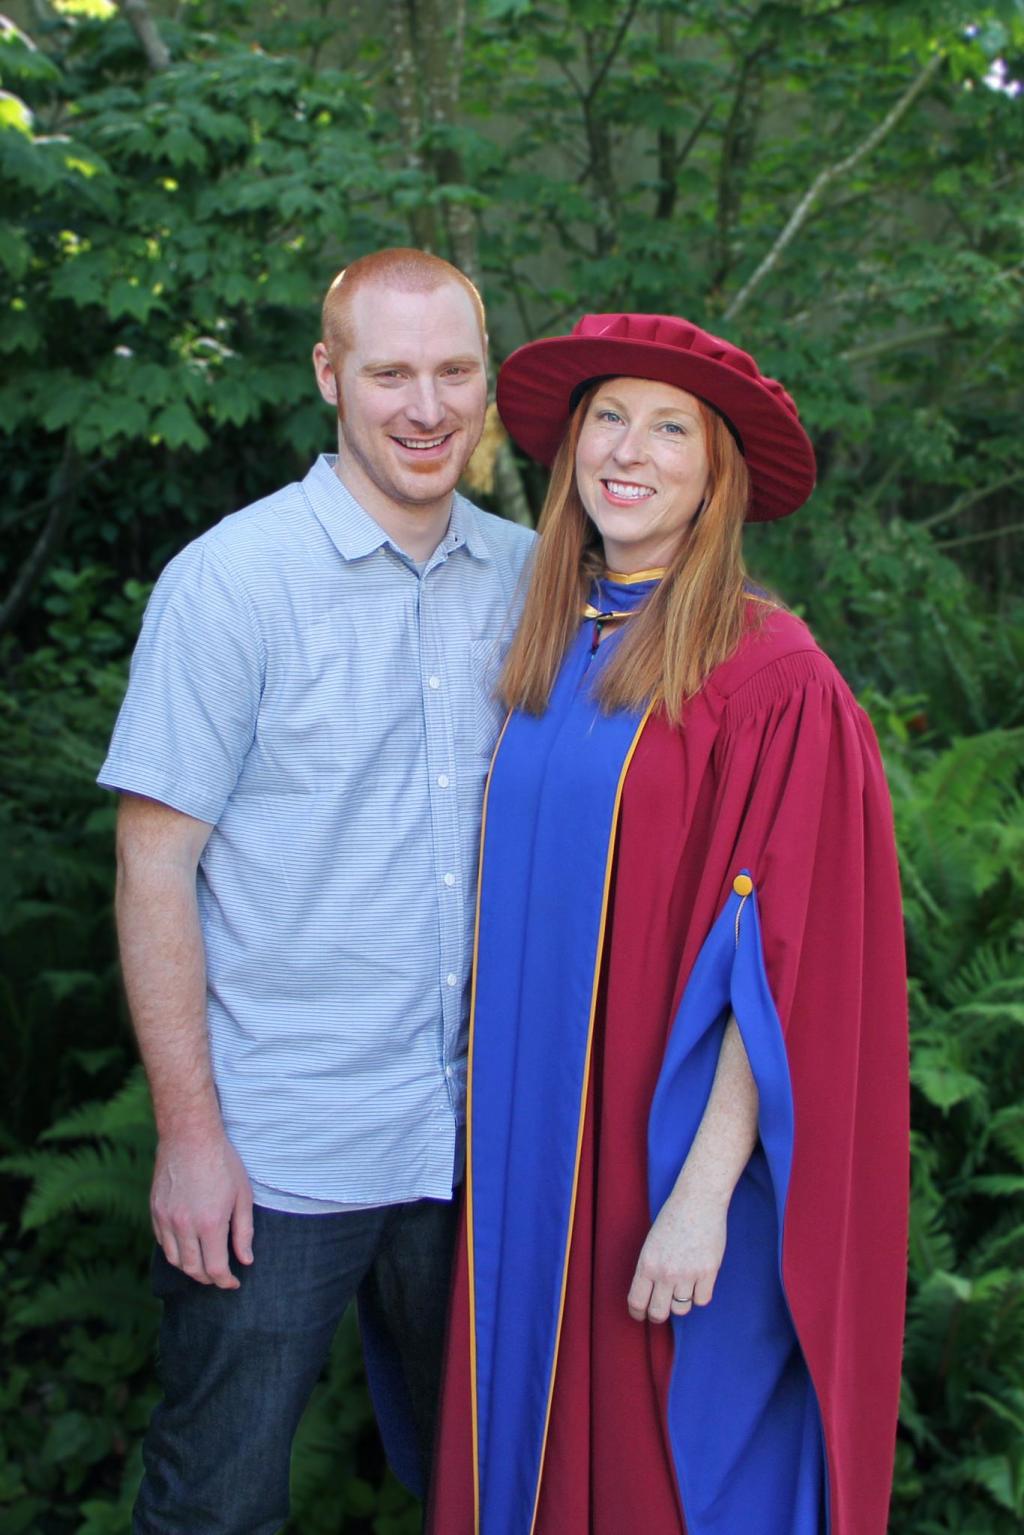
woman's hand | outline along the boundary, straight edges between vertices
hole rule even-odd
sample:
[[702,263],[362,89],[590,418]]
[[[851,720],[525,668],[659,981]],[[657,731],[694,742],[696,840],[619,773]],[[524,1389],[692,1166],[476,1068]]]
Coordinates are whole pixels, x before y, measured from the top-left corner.
[[626,1303],[632,1318],[662,1323],[671,1315],[683,1315],[710,1302],[725,1251],[728,1207],[735,1187],[757,1141],[758,1093],[735,1017],[730,1017],[724,1032],[711,1091],[697,1133],[674,1186],[644,1242]]
[[651,1227],[640,1254],[627,1302],[631,1317],[663,1324],[670,1315],[687,1315],[693,1305],[706,1306],[711,1300],[725,1249],[728,1200],[723,1201],[720,1191],[692,1189],[681,1178]]

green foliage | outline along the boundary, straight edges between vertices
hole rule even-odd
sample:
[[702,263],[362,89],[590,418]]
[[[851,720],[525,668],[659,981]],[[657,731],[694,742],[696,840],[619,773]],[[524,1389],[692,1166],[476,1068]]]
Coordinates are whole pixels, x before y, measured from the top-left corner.
[[0,999],[7,1046],[7,1088],[4,1133],[14,1145],[34,1137],[51,1116],[86,1091],[113,1085],[124,1072],[128,1039],[117,989],[111,922],[111,843],[114,803],[97,793],[94,782],[125,682],[124,637],[137,628],[145,589],[130,581],[119,595],[108,597],[111,572],[93,566],[77,572],[55,570],[46,588],[47,643],[19,657],[9,639],[0,651],[0,775],[7,791],[0,801],[0,834],[6,851],[0,867]]
[[76,1112],[52,1127],[51,1138],[67,1149],[40,1148],[5,1160],[5,1173],[30,1182],[32,1193],[22,1221],[27,1237],[4,1261],[0,1331],[9,1368],[4,1389],[7,1424],[0,1477],[0,1520],[6,1529],[40,1532],[88,1529],[127,1532],[131,1491],[138,1474],[140,1437],[155,1399],[151,1370],[157,1317],[144,1280],[148,1249],[147,1190],[154,1140],[145,1085],[137,1074],[110,1104]]
[[947,739],[963,731],[981,731],[1024,722],[1024,602],[1008,593],[1000,621],[993,618],[992,600],[949,555],[936,548],[927,531],[898,516],[881,517],[875,507],[859,505],[845,486],[832,484],[816,495],[808,514],[780,536],[781,530],[773,526],[752,528],[747,537],[747,557],[764,584],[784,594],[803,615],[856,690],[875,688],[885,693],[914,692],[921,702],[910,718],[910,730]]
[[1024,1011],[1020,983],[1024,945],[1024,888],[1019,851],[1024,833],[1024,730],[997,731],[956,742],[949,750],[911,771],[922,749],[892,744],[890,760],[903,873],[910,970],[915,1139],[911,1241],[911,1294],[907,1333],[904,1434],[893,1520],[904,1505],[906,1528],[923,1532],[972,1529],[996,1535],[1017,1529],[1024,1510],[1024,1156],[1024,1116],[1019,1095],[1024,1073]]
[[[156,1398],[153,1370],[157,1316],[145,1277],[149,1253],[148,1187],[155,1141],[146,1082],[137,1066],[113,1098],[81,1104],[50,1127],[34,1150],[3,1159],[0,1170],[30,1185],[22,1216],[23,1242],[3,1264],[0,1336],[10,1368],[0,1398],[12,1428],[0,1454],[0,1522],[5,1530],[74,1532],[78,1535],[125,1535],[140,1471],[140,1438]],[[329,1365],[300,1428],[294,1460],[292,1525],[296,1534],[413,1535],[420,1523],[414,1501],[383,1469],[364,1382],[353,1313],[341,1325]]]
[[[115,8],[62,17],[33,40],[12,28],[0,34],[0,81],[7,92],[0,130],[0,302],[7,364],[0,399],[12,504],[0,513],[0,569],[14,570],[35,533],[12,505],[31,501],[37,528],[53,493],[51,468],[64,450],[76,453],[74,511],[64,538],[75,559],[148,580],[184,535],[294,475],[329,438],[330,423],[312,390],[307,359],[326,276],[353,253],[408,237],[420,225],[449,246],[461,209],[484,269],[497,356],[587,308],[679,310],[749,346],[796,392],[823,462],[819,505],[900,515],[933,538],[972,540],[958,557],[1003,599],[1012,589],[1021,540],[991,540],[999,526],[1014,526],[1015,487],[1024,473],[1013,384],[1021,339],[1019,180],[1024,148],[1020,98],[1006,88],[1023,53],[1024,17],[1012,3],[975,8],[971,27],[947,0],[867,6],[784,0],[754,7],[671,0],[652,8],[605,0],[580,5],[478,4],[469,4],[458,114],[436,107],[455,98],[432,53],[418,48],[411,61],[434,105],[414,130],[399,110],[388,5],[351,30],[297,5],[250,17],[247,7],[190,5],[164,27],[175,63],[154,75]],[[859,149],[933,58],[944,65],[875,150],[821,191],[806,221],[738,312],[735,302],[817,176]],[[424,0],[407,9],[425,30],[434,25]]]

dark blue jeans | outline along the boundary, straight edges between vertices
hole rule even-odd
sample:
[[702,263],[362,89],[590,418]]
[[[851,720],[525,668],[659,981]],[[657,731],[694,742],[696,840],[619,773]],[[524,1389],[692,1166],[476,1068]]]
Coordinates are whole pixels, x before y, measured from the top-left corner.
[[255,1209],[254,1263],[245,1269],[231,1262],[242,1288],[233,1292],[199,1284],[168,1263],[159,1249],[153,1259],[153,1288],[163,1303],[159,1364],[164,1397],[154,1414],[143,1446],[145,1473],[133,1515],[133,1535],[274,1535],[288,1518],[291,1444],[300,1418],[325,1363],[337,1325],[357,1292],[386,1324],[398,1348],[415,1419],[425,1482],[432,1452],[456,1215],[451,1203],[425,1201],[339,1214],[300,1215]]

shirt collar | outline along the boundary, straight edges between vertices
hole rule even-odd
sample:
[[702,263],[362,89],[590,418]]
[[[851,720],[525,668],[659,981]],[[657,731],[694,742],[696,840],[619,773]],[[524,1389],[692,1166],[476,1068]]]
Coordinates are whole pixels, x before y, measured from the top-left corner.
[[474,558],[489,562],[493,557],[483,534],[477,509],[473,504],[457,492],[454,496],[449,528],[444,543],[454,538],[459,544],[464,544],[468,553]]
[[[361,506],[343,484],[334,470],[337,455],[321,454],[303,479],[303,489],[315,514],[340,554],[348,561],[362,558],[385,546],[402,553],[389,535]],[[456,493],[453,502],[449,525],[437,552],[447,555],[463,545],[473,558],[488,561],[492,557],[483,536],[474,505]]]

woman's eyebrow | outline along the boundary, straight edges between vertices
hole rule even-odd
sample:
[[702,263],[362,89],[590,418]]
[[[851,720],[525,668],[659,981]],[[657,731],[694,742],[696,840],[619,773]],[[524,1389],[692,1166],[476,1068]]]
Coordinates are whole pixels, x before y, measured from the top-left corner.
[[[658,416],[684,416],[693,421],[699,422],[700,418],[697,412],[686,406],[666,405],[655,407],[651,414]],[[594,399],[594,406],[611,405],[622,411],[626,411],[627,407],[618,397],[610,393],[600,392]]]

